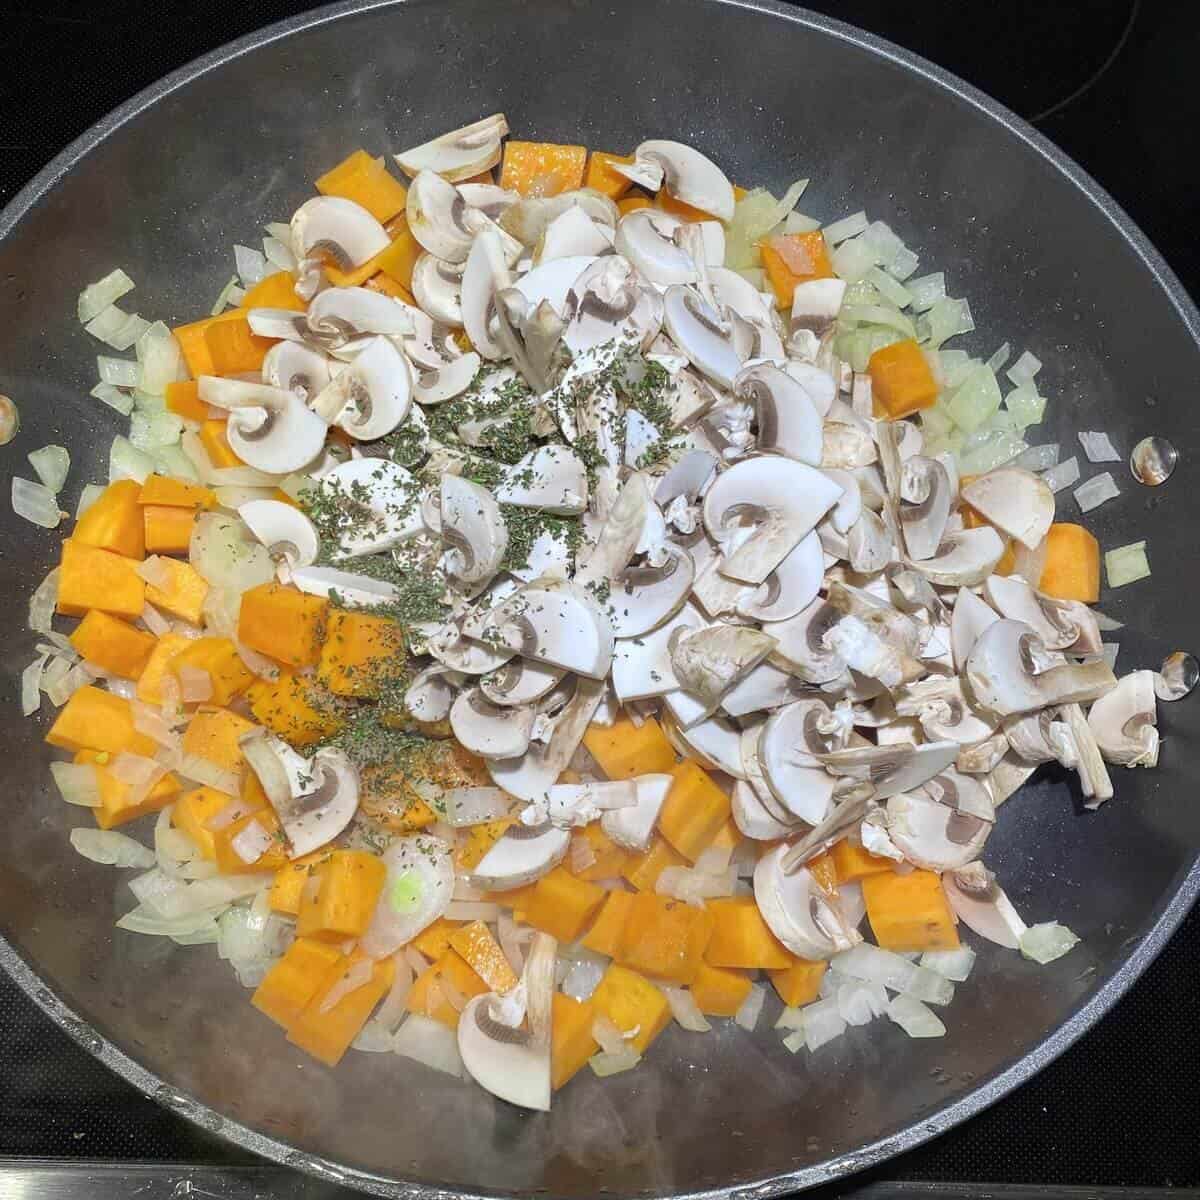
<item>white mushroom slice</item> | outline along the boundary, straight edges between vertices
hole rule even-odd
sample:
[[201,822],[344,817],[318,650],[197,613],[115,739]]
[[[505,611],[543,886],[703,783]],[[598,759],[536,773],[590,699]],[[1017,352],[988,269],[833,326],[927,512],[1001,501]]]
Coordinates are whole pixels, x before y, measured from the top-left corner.
[[512,825],[492,847],[471,873],[473,885],[486,890],[507,891],[533,883],[554,868],[566,855],[571,835],[569,829],[561,829],[547,821],[542,824],[530,826],[522,824]]
[[531,706],[498,706],[489,701],[478,688],[471,688],[459,694],[451,709],[449,717],[454,736],[464,748],[484,758],[511,758],[523,754],[528,747],[536,710]]
[[461,676],[440,664],[425,668],[415,677],[405,692],[404,701],[405,708],[416,720],[427,723],[438,722],[447,719],[458,689],[454,681]]
[[485,216],[498,223],[502,215],[522,199],[519,193],[492,184],[476,183],[458,183],[459,192],[469,206],[482,212]]
[[485,636],[490,644],[502,646],[522,655],[592,679],[602,679],[607,675],[612,659],[614,637],[611,624],[588,591],[576,583],[553,581],[524,587],[515,596],[490,612],[485,622]]
[[985,597],[1006,618],[1023,621],[1034,629],[1048,650],[1068,650],[1076,653],[1099,652],[1100,632],[1094,616],[1086,606],[1077,602],[1059,600],[1043,595],[1019,577],[991,575],[985,583]]
[[893,843],[914,866],[939,872],[957,869],[976,859],[991,831],[991,824],[972,814],[955,810],[922,795],[899,793],[889,799],[887,805],[887,832]]
[[504,250],[497,230],[485,230],[476,237],[467,256],[462,279],[461,294],[462,321],[474,349],[487,359],[496,360],[503,356],[505,350],[491,329],[496,315],[496,296],[499,291],[512,285],[512,278],[505,260]]
[[586,508],[588,492],[586,469],[571,449],[557,445],[545,445],[529,453],[514,465],[506,468],[503,479],[496,488],[496,498],[499,502],[561,515],[577,515]]
[[277,388],[293,391],[305,404],[324,389],[330,379],[330,360],[320,351],[296,341],[279,341],[268,350],[263,361],[262,372],[263,382]]
[[723,556],[715,553],[705,561],[703,566],[696,572],[692,587],[693,599],[714,619],[724,614],[734,612],[741,602],[750,600],[758,590],[754,587],[726,577],[721,571]]
[[441,483],[441,504],[442,536],[449,548],[447,554],[447,570],[451,577],[469,588],[477,589],[488,582],[500,568],[508,543],[508,531],[496,500],[487,489],[459,476],[443,475]]
[[615,202],[595,189],[581,188],[546,197],[536,196],[519,197],[517,203],[505,209],[500,218],[500,223],[505,231],[531,250],[535,248],[550,223],[568,209],[573,207],[581,209],[588,218],[608,231],[614,231],[622,215]]
[[945,533],[953,500],[953,491],[950,478],[944,466],[935,459],[915,455],[904,462],[901,470],[900,497],[905,503],[900,504],[898,514],[909,558],[917,561],[930,558],[938,551]]
[[1055,722],[1051,709],[1047,708],[1042,710],[1005,718],[1002,723],[1004,735],[1014,754],[1026,763],[1037,764],[1058,760],[1067,744],[1064,740],[1064,729],[1061,724]]
[[754,896],[763,919],[776,937],[792,953],[809,960],[826,959],[857,944],[863,939],[847,921],[837,905],[835,897],[823,891],[807,868],[801,867],[787,874],[782,861],[791,847],[785,844],[774,849],[759,860],[754,873]]
[[913,791],[955,764],[959,745],[952,741],[926,743],[916,746],[903,745],[851,747],[821,755],[821,761],[832,772],[872,784],[874,798],[881,801],[899,793]]
[[791,331],[808,330],[820,338],[831,330],[836,321],[844,300],[847,282],[834,278],[805,281],[797,284],[793,292],[791,311]]
[[644,344],[657,335],[663,320],[663,303],[657,292],[643,284],[633,266],[619,254],[591,260],[566,292],[563,314],[568,323],[562,339],[576,359],[611,342]]
[[835,748],[836,743],[818,731],[817,725],[823,716],[828,716],[828,709],[821,700],[799,700],[773,714],[764,727],[758,748],[758,760],[772,795],[789,814],[814,826],[829,814],[836,780],[810,755],[809,745],[816,745],[824,752]]
[[759,363],[743,368],[735,377],[732,389],[734,396],[753,405],[757,429],[756,446],[760,452],[781,454],[814,467],[820,465],[822,453],[822,423],[820,414],[805,388],[788,374],[773,365]]
[[1044,479],[1030,471],[1013,467],[1000,467],[977,477],[961,488],[962,499],[978,511],[983,517],[1032,551],[1042,543],[1054,518],[1055,508],[1054,494]]
[[825,468],[822,472],[842,489],[842,494],[830,513],[828,518],[834,529],[843,534],[847,534],[860,516],[864,508],[861,488],[857,477],[848,471],[837,468]]
[[921,561],[910,561],[909,566],[934,584],[945,587],[975,586],[983,582],[992,571],[1003,555],[1005,544],[995,529],[985,526],[947,533],[933,556]]
[[751,324],[770,326],[773,320],[773,298],[769,303],[751,282],[734,270],[714,264],[717,260],[712,257],[707,257],[709,282],[718,305],[723,309],[728,308]]
[[389,957],[443,915],[453,896],[455,871],[451,846],[442,839],[425,833],[392,839],[381,856],[386,872],[385,882],[370,923],[359,941],[359,949],[376,960]]
[[520,984],[503,999],[491,992],[472,998],[462,1012],[457,1029],[458,1048],[465,1070],[482,1088],[501,1099],[525,1109],[549,1111],[551,1098],[551,1037],[552,1003],[555,984],[556,941],[552,936],[540,932],[534,935]]
[[1072,753],[1066,764],[1074,768],[1079,775],[1086,808],[1095,809],[1113,797],[1114,791],[1099,745],[1079,704],[1070,702],[1060,709],[1070,732]]
[[307,315],[309,337],[328,348],[339,349],[354,339],[373,334],[391,337],[412,334],[415,326],[408,307],[391,297],[364,287],[327,288],[311,301]]
[[[564,320],[547,301],[530,311],[522,294],[514,288],[507,288],[498,293],[496,300],[497,336],[504,351],[536,394],[540,396],[550,391],[560,364],[559,350],[564,327]],[[547,406],[544,410],[546,421],[542,434],[553,432],[553,411]]]
[[1077,665],[1055,665],[1056,657],[1048,653],[1031,627],[1020,622],[1003,619],[990,626],[978,639],[967,660],[964,676],[976,703],[1001,717],[1042,708],[1050,705],[1086,702],[1098,699],[1116,685],[1115,675],[1104,659]]
[[647,561],[640,565],[628,565],[613,575],[611,589],[604,605],[615,636],[621,638],[631,638],[646,634],[676,613],[684,603],[693,585],[694,568],[690,553],[669,541],[661,545],[661,562],[657,564]]
[[806,688],[802,680],[765,661],[756,667],[722,696],[720,707],[726,715],[734,718],[745,717],[756,712],[774,709],[800,698]]
[[664,300],[664,323],[669,334],[697,370],[723,388],[730,388],[741,367],[741,362],[731,342],[722,327],[718,314],[692,289],[679,285],[668,287]]
[[819,414],[823,419],[829,415],[837,395],[837,385],[832,375],[827,371],[811,364],[794,360],[788,360],[783,368],[787,374],[803,388]]
[[614,842],[625,849],[640,853],[648,849],[663,804],[675,778],[669,774],[653,773],[634,777],[631,781],[635,788],[635,803],[630,806],[609,809],[600,815],[601,830]]
[[496,705],[509,707],[530,704],[544,697],[562,680],[564,673],[561,669],[515,657],[492,672],[480,678],[480,689],[486,698]]
[[674,674],[681,687],[687,690],[711,711],[715,709],[722,695],[747,675],[764,660],[775,644],[773,638],[751,627],[718,623],[693,632],[682,630],[676,635],[670,652]]
[[315,257],[328,258],[342,271],[349,271],[364,264],[388,246],[391,240],[382,224],[365,209],[351,200],[332,196],[317,196],[303,203],[291,218],[290,229],[293,255],[301,261]]
[[742,764],[739,732],[732,724],[723,719],[714,717],[703,721],[685,730],[677,730],[678,736],[692,757],[697,758],[714,769],[723,771],[735,778],[745,778],[745,773]]
[[735,535],[740,527],[753,524],[755,531],[721,565],[722,573],[741,582],[761,584],[839,499],[842,489],[818,470],[789,459],[766,457],[741,461],[717,477],[705,496],[703,512],[706,529],[720,543]]
[[482,212],[469,206],[457,188],[441,176],[429,171],[422,171],[414,178],[407,195],[406,214],[409,227],[414,237],[424,250],[449,263],[460,263],[466,260],[475,236],[486,230],[495,231],[503,244],[506,261],[516,261],[521,245]]
[[943,876],[942,881],[947,898],[957,917],[976,934],[1003,947],[1017,950],[1020,937],[1028,928],[992,875],[981,863],[975,862]]
[[470,178],[492,168],[501,160],[501,139],[508,134],[509,128],[504,114],[497,113],[395,155],[396,162],[405,173],[412,177],[423,171],[432,171],[452,182]]
[[621,488],[605,520],[603,527],[590,552],[583,557],[575,578],[578,584],[598,586],[611,580],[613,576],[627,565],[634,556],[645,529],[649,511],[652,505],[647,477],[640,472],[629,476]]
[[462,297],[463,271],[461,264],[446,263],[425,252],[419,257],[413,267],[411,286],[412,294],[422,309],[436,321],[450,325],[463,325]]
[[917,717],[926,736],[933,740],[951,740],[968,747],[987,738],[995,732],[996,722],[982,719],[970,706],[957,677],[930,677],[909,683],[895,700],[895,710],[899,715]]
[[842,614],[824,600],[818,597],[795,617],[778,623],[765,623],[763,629],[777,640],[770,660],[781,668],[797,675],[806,682],[814,685],[828,683],[840,677],[846,670],[845,662],[825,645],[825,635],[841,618]]
[[598,261],[590,255],[553,260],[534,268],[523,275],[512,285],[523,295],[531,308],[535,308],[544,301],[548,301],[560,315],[566,315],[569,305],[568,297],[573,287],[587,269]]
[[1023,762],[1012,753],[1002,756],[989,774],[987,781],[994,805],[998,806],[1015,793],[1030,777],[1038,769],[1034,765]]
[[535,266],[558,259],[583,256],[596,256],[607,254],[612,248],[612,235],[594,222],[580,206],[571,205],[548,222],[534,250],[533,261]]
[[461,394],[469,388],[479,371],[481,359],[478,354],[472,352],[438,367],[416,367],[413,397],[423,405],[439,404]]
[[395,600],[398,594],[397,589],[391,584],[365,576],[327,567],[309,566],[293,570],[291,581],[301,592],[326,597],[335,596],[346,605],[366,607],[389,603]]
[[731,806],[734,823],[743,835],[754,840],[765,841],[774,841],[790,836],[795,830],[795,825],[780,821],[768,810],[756,790],[748,781],[736,780],[731,795]]
[[963,774],[989,775],[994,771],[1009,752],[1009,742],[1004,732],[997,732],[973,745],[962,747],[956,759],[956,770]]
[[710,385],[689,369],[683,368],[673,377],[674,389],[667,397],[671,410],[671,424],[674,429],[688,429],[688,439],[696,449],[712,453],[715,447],[696,443],[702,441],[701,432],[693,426],[708,413],[717,402],[716,393]]
[[303,795],[292,795],[283,803],[272,802],[290,846],[290,858],[300,858],[325,845],[339,835],[353,819],[358,806],[359,782],[357,770],[343,752],[328,747],[318,751],[312,759]]
[[331,469],[321,478],[320,491],[332,502],[346,510],[346,526],[340,533],[337,550],[339,557],[351,558],[386,550],[425,531],[419,503],[420,488],[416,479],[404,468],[383,459],[360,458],[350,460]]
[[881,571],[894,560],[895,548],[891,536],[882,519],[869,509],[863,509],[846,535],[846,556],[851,568],[860,574],[873,575]]
[[705,627],[705,618],[689,603],[685,603],[678,613],[658,627],[638,637],[616,641],[611,669],[613,687],[622,704],[663,695],[679,689],[680,681],[676,678],[672,664],[671,645],[676,630],[696,630]]
[[314,525],[305,514],[293,505],[281,501],[264,499],[246,502],[238,507],[238,515],[258,541],[264,545],[275,562],[291,568],[308,566],[315,562],[319,549],[319,539]]
[[984,601],[966,587],[960,587],[957,593],[951,621],[951,643],[955,668],[960,671],[964,670],[970,653],[980,635],[1001,617]]
[[557,535],[555,531],[547,529],[540,532],[531,544],[527,561],[523,566],[514,564],[507,567],[508,573],[521,582],[530,583],[541,578],[567,579],[571,572],[573,555],[570,547],[565,539]]
[[843,617],[823,636],[826,647],[834,652],[849,668],[878,682],[892,691],[923,676],[927,669],[901,646],[895,645],[858,617],[849,615]]
[[869,433],[840,421],[827,420],[823,430],[822,467],[855,470],[869,466],[878,460],[876,445]]
[[[327,424],[308,409],[296,393],[260,385],[246,384],[272,394],[264,404],[257,403],[231,408],[226,430],[230,447],[247,465],[269,474],[282,475],[297,471],[307,466],[320,453],[325,441]],[[208,404],[214,402],[202,395]]]
[[817,596],[822,583],[824,567],[824,556],[819,535],[815,531],[806,535],[759,587],[736,602],[736,613],[747,619],[763,622],[784,622],[794,617],[810,605]]
[[413,633],[421,642],[421,648],[450,670],[471,676],[479,676],[497,670],[512,658],[513,652],[507,648],[494,646],[482,641],[473,641],[463,635],[461,624],[453,622],[441,623],[421,623],[413,626]]
[[411,410],[412,384],[408,362],[388,337],[377,336],[368,339],[362,351],[336,375],[323,391],[311,401],[311,407],[322,418],[334,423],[358,441],[375,441],[390,433],[406,420]]
[[733,218],[735,198],[732,185],[718,166],[704,154],[685,144],[668,140],[650,140],[640,144],[635,151],[634,164],[612,163],[613,169],[652,191],[657,191],[664,184],[674,198],[726,222]]
[[1156,696],[1154,688],[1154,671],[1140,670],[1123,677],[1113,689],[1094,703],[1088,715],[1088,723],[1103,755],[1108,762],[1123,766],[1157,766],[1160,738],[1156,729]]
[[[288,309],[280,309],[256,307],[246,311],[247,323],[254,334],[268,338],[283,339],[295,343],[303,343],[310,335],[305,312]],[[281,383],[276,386],[287,386]]]
[[676,243],[675,234],[683,223],[672,215],[653,208],[641,208],[633,211],[622,217],[617,227],[614,244],[617,253],[628,259],[643,277],[661,287],[691,283],[700,277],[693,257]]

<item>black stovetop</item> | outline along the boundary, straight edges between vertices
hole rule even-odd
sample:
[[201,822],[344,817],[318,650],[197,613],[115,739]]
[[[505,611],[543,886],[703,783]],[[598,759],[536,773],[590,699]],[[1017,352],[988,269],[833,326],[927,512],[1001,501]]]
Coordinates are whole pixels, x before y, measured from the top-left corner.
[[[1195,237],[1196,207],[1182,167],[1200,122],[1200,92],[1193,79],[1200,56],[1200,6],[1180,0],[953,0],[814,0],[808,6],[878,33],[959,74],[1034,123],[1098,179],[1151,238],[1194,296],[1200,296],[1200,238]],[[958,1129],[888,1164],[867,1179],[1100,1187],[1200,1187],[1200,1119],[1194,1097],[1200,1074],[1194,1039],[1200,1024],[1200,914],[1193,913],[1155,964],[1100,1026],[1016,1093]],[[77,0],[0,5],[8,50],[0,77],[0,203],[5,201],[65,144],[134,92],[207,50],[312,5],[286,0],[121,0],[90,6]],[[5,976],[0,978],[0,1159],[35,1157],[237,1165],[253,1161],[136,1093],[49,1024]]]

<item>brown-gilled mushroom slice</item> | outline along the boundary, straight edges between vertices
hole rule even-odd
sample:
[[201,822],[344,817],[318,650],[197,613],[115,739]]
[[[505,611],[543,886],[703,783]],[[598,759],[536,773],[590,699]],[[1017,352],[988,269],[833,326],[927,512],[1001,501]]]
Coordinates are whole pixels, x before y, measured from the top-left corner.
[[785,843],[759,859],[754,874],[754,895],[761,915],[772,932],[788,950],[799,957],[810,960],[828,959],[860,942],[861,937],[845,918],[834,895],[824,891],[806,867],[786,871],[783,860],[790,849]]
[[494,704],[476,687],[461,692],[455,700],[449,715],[452,730],[456,739],[465,749],[486,759],[512,758],[523,754],[528,747],[536,713],[533,705],[517,706],[501,706]]
[[522,655],[591,679],[603,680],[611,665],[614,642],[612,626],[590,592],[576,582],[549,580],[524,587],[489,613],[484,623],[484,636],[490,644],[502,646]]
[[789,375],[772,364],[760,362],[743,368],[734,379],[732,390],[735,397],[753,406],[757,430],[756,445],[760,452],[780,454],[815,467],[820,464],[822,452],[822,418],[804,387]]
[[947,898],[957,917],[976,934],[1003,947],[1017,950],[1020,936],[1028,929],[1002,889],[996,884],[994,875],[978,862],[974,862],[957,870],[946,873],[941,879]]
[[1059,600],[1044,595],[1019,577],[991,575],[985,583],[984,594],[989,603],[1005,618],[1023,621],[1035,630],[1048,650],[1062,650],[1077,653],[1098,653],[1100,648],[1100,632],[1094,616],[1085,604]]
[[258,541],[266,547],[274,562],[287,564],[288,568],[309,566],[316,561],[319,549],[319,537],[311,520],[297,506],[281,501],[264,499],[246,502],[238,507],[238,515]]
[[434,320],[449,325],[463,325],[462,297],[463,275],[463,265],[444,262],[425,252],[419,257],[413,267],[411,281],[411,291],[419,306]]
[[954,741],[924,743],[915,747],[906,745],[850,747],[821,755],[819,760],[830,772],[870,784],[873,799],[884,800],[900,792],[913,791],[954,764],[959,747]]
[[293,340],[279,341],[268,350],[263,360],[262,375],[264,383],[277,388],[293,391],[305,404],[323,390],[330,380],[330,360],[325,354],[315,348]]
[[1054,494],[1044,479],[1030,471],[1014,467],[1000,467],[975,478],[961,488],[961,497],[992,524],[1031,550],[1040,545],[1054,519],[1055,507]]
[[479,372],[481,359],[477,353],[472,352],[435,367],[414,366],[414,397],[421,405],[432,405],[442,403],[463,393],[469,388]]
[[543,698],[562,680],[564,673],[562,669],[519,657],[515,657],[494,671],[482,676],[479,685],[483,695],[495,705],[512,706],[531,704]]
[[476,235],[486,230],[494,230],[501,240],[506,260],[515,261],[520,252],[520,245],[482,212],[471,207],[454,185],[435,173],[426,170],[418,173],[408,190],[406,212],[409,229],[422,248],[437,258],[450,263],[460,263],[466,260]]
[[498,113],[437,137],[425,143],[394,155],[396,162],[407,175],[413,177],[424,171],[432,171],[451,182],[466,180],[492,168],[501,160],[501,139],[510,132],[504,114]]
[[656,336],[663,323],[663,305],[658,293],[641,279],[633,265],[619,254],[589,260],[567,291],[562,315],[567,323],[563,338],[564,343],[576,359],[611,342],[645,344]]
[[461,681],[464,677],[441,664],[435,664],[418,673],[405,691],[404,704],[407,711],[417,720],[424,723],[435,723],[447,719],[458,690],[456,680]]
[[1004,542],[992,527],[979,527],[947,533],[933,556],[921,561],[910,561],[910,567],[936,585],[946,587],[975,586],[981,583],[991,574],[1004,552]]
[[375,441],[393,432],[412,412],[412,382],[408,362],[388,337],[376,336],[368,339],[361,350],[309,404],[321,418],[335,424],[358,441]]
[[537,825],[515,824],[495,843],[470,874],[473,885],[489,891],[508,891],[534,882],[549,872],[565,857],[571,837],[569,829],[562,829],[548,821]]
[[677,630],[699,630],[707,624],[706,620],[691,603],[685,602],[679,612],[654,629],[637,637],[617,640],[614,647],[611,676],[617,698],[623,703],[652,698],[677,690],[681,685],[674,673],[671,651],[672,641]]
[[296,393],[259,384],[241,384],[244,389],[256,389],[254,398],[232,403],[216,385],[229,385],[237,382],[202,376],[200,380],[200,398],[207,403],[229,408],[230,413],[226,428],[230,447],[248,465],[269,474],[282,475],[301,470],[315,459],[324,446],[327,424],[306,406]]
[[1111,691],[1094,702],[1088,714],[1088,723],[1101,752],[1109,763],[1124,766],[1156,766],[1159,752],[1159,737],[1156,727],[1156,696],[1154,686],[1154,671],[1140,670],[1123,677]]
[[726,223],[733,218],[735,200],[733,188],[725,174],[706,155],[685,144],[668,140],[648,140],[636,147],[633,164],[613,163],[613,169],[652,191],[658,191],[664,184],[673,197]]
[[824,636],[843,615],[819,596],[796,616],[785,621],[764,623],[763,629],[777,640],[770,659],[776,666],[798,676],[806,682],[815,685],[826,683],[836,679],[846,671],[846,665],[842,659],[825,645]]
[[686,601],[694,580],[694,567],[690,554],[684,549],[670,542],[663,542],[659,552],[660,562],[647,561],[637,565],[628,565],[613,575],[611,589],[604,605],[615,635],[621,638],[630,638],[644,635],[674,615]]
[[953,870],[963,867],[977,858],[991,831],[992,823],[971,813],[963,812],[922,795],[911,793],[898,793],[887,801],[887,832],[892,842],[914,866],[939,872]]
[[797,701],[775,712],[766,722],[759,742],[757,755],[764,777],[773,796],[789,815],[810,825],[817,825],[828,815],[833,799],[835,780],[816,759],[813,752],[825,753],[840,747],[841,740],[821,734],[817,728],[823,714],[828,715],[828,709],[821,700],[812,699]]
[[441,506],[442,536],[448,546],[447,569],[451,578],[476,591],[493,578],[500,568],[508,543],[508,530],[496,500],[486,488],[458,476],[443,475],[441,485]]
[[739,780],[734,783],[731,795],[731,810],[734,823],[743,836],[757,841],[775,841],[790,836],[797,826],[779,820],[768,810],[750,782]]
[[294,213],[290,224],[292,251],[298,261],[319,257],[327,258],[341,270],[349,271],[365,263],[388,246],[391,240],[382,224],[365,209],[350,199],[331,196],[318,196],[307,201]]
[[618,254],[626,258],[645,279],[661,287],[692,283],[700,277],[693,257],[675,242],[675,233],[683,223],[671,214],[652,208],[636,209],[622,217],[617,227],[614,245]]
[[935,459],[917,455],[905,461],[901,467],[899,519],[909,559],[920,561],[932,557],[942,543],[954,498],[952,482],[944,466]]
[[736,778],[744,778],[740,745],[740,733],[730,722],[718,717],[712,717],[696,724],[685,730],[680,729],[671,722],[666,722],[664,726],[670,725],[684,748],[681,752],[687,757],[694,757],[714,769],[722,771]]
[[1113,797],[1114,791],[1099,745],[1079,703],[1069,703],[1062,706],[1061,713],[1070,733],[1072,753],[1065,765],[1074,768],[1079,775],[1086,808],[1095,809]]
[[466,257],[460,296],[463,323],[473,348],[486,359],[498,360],[504,355],[504,348],[492,327],[497,318],[497,293],[511,285],[512,277],[505,259],[504,250],[497,230],[484,230],[474,240]]
[[664,324],[671,337],[695,368],[710,380],[723,388],[730,388],[741,367],[741,362],[717,314],[694,289],[678,284],[668,287],[664,299]]
[[934,740],[952,740],[964,746],[973,745],[992,735],[996,728],[995,720],[986,720],[975,712],[964,693],[961,683],[956,676],[931,676],[909,683],[895,698],[895,711],[902,716],[917,717],[927,737]]
[[383,551],[424,533],[425,527],[419,505],[420,487],[416,478],[403,467],[382,459],[356,458],[330,469],[321,478],[319,491],[331,506],[342,512],[345,518],[336,547],[338,558],[351,558]]
[[820,338],[831,329],[836,321],[843,302],[847,285],[845,281],[833,278],[799,282],[794,289],[791,310],[791,331],[808,330]]
[[324,290],[311,300],[306,317],[309,339],[328,349],[338,351],[356,339],[372,335],[395,337],[411,335],[415,329],[410,307],[391,297],[364,287],[338,287]]

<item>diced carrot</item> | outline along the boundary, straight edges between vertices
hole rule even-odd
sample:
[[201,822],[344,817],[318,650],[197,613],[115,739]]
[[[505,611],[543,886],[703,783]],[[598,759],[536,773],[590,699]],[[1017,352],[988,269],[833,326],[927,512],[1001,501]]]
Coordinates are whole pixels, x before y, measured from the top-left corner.
[[89,684],[75,691],[61,710],[45,737],[47,743],[73,752],[89,749],[116,755],[125,752],[151,758],[158,748],[153,739],[135,729],[131,703],[124,698]]
[[891,872],[869,876],[862,880],[863,895],[869,920],[878,945],[882,948],[899,952],[952,949],[959,945],[954,916],[936,872],[918,869],[904,875]]
[[145,606],[146,584],[137,573],[135,560],[110,551],[81,543],[72,537],[62,542],[57,609],[58,613],[68,616],[82,616],[90,609],[95,608],[130,621],[140,618]]
[[374,158],[360,148],[316,180],[316,189],[323,195],[339,196],[357,203],[382,223],[389,220],[405,209],[407,189],[388,172],[383,157]]
[[920,346],[913,339],[906,339],[881,348],[871,355],[868,364],[876,416],[891,420],[899,419],[931,406],[937,401],[938,387]]
[[141,485],[137,501],[143,505],[158,505],[176,507],[210,509],[216,504],[216,496],[211,490],[199,484],[167,476],[152,474]]
[[589,156],[585,178],[585,186],[600,192],[615,201],[623,197],[632,185],[632,181],[624,175],[612,168],[611,163],[632,164],[634,160],[634,155],[616,155],[594,150]]
[[241,309],[233,309],[221,314],[182,326],[177,327],[172,331],[181,348],[185,362],[193,379],[197,379],[202,375],[211,375],[216,373],[213,358],[206,339],[207,331],[216,324],[231,321],[245,321],[245,311]]
[[552,196],[582,187],[587,157],[585,146],[509,141],[505,148],[500,184],[502,188],[515,191],[524,196]]
[[819,231],[776,236],[760,244],[763,264],[780,308],[790,308],[795,288],[799,283],[833,277],[833,270],[824,238]]
[[1050,526],[1046,536],[1046,559],[1038,586],[1040,591],[1054,598],[1091,603],[1098,601],[1100,593],[1100,549],[1096,538],[1082,526],[1069,523],[1055,523]]
[[144,529],[145,547],[150,554],[187,554],[196,518],[195,510],[165,505],[143,504],[142,509]]
[[273,340],[256,335],[251,331],[245,309],[234,310],[235,318],[211,324],[205,332],[205,340],[213,367],[212,373],[218,375],[229,375],[260,370],[268,350],[275,344]]
[[88,612],[70,637],[70,642],[86,661],[103,670],[126,679],[136,680],[145,668],[156,645],[156,640],[151,634],[137,629],[129,623],[95,609]]
[[186,419],[201,422],[207,419],[209,406],[198,398],[198,382],[194,380],[176,381],[166,384],[165,405],[168,410]]
[[617,202],[620,213],[624,215],[639,209],[653,207],[653,203],[648,197],[640,193],[633,195],[627,196]]
[[596,760],[609,779],[621,780],[647,773],[659,773],[671,771],[677,756],[657,721],[652,718],[645,719],[639,728],[629,718],[621,717],[610,726],[591,725],[585,734],[584,745]]
[[211,419],[203,421],[199,433],[200,441],[212,465],[217,468],[237,467],[246,465],[229,444],[227,437],[227,419]]
[[108,485],[100,496],[90,505],[79,519],[72,536],[75,542],[114,552],[126,557],[140,560],[145,556],[144,534],[139,501],[141,485],[134,479],[120,479]]
[[306,304],[295,292],[295,280],[289,272],[280,271],[265,277],[247,291],[239,307],[243,309],[262,308],[271,308],[305,312]]

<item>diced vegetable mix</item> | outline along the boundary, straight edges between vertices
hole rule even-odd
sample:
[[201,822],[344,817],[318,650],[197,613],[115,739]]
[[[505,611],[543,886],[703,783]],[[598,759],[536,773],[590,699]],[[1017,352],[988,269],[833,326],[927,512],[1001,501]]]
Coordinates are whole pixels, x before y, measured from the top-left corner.
[[[333,1067],[350,1048],[408,1056],[537,1109],[589,1063],[598,1077],[635,1067],[672,1020],[697,1033],[726,1018],[753,1031],[771,984],[786,1049],[810,1051],[884,1015],[912,1038],[943,1036],[943,1010],[976,960],[963,931],[1050,963],[1079,940],[1053,920],[1027,928],[979,858],[1000,802],[1047,757],[1076,768],[1092,805],[1113,795],[1106,765],[1153,765],[1159,751],[1147,671],[1116,682],[1099,646],[1100,544],[1082,525],[1055,521],[1054,493],[1078,479],[1078,462],[1023,440],[1046,410],[1032,353],[977,359],[944,344],[975,327],[970,311],[887,225],[860,212],[825,225],[795,210],[808,179],[782,196],[734,187],[710,159],[676,142],[647,142],[628,154],[510,140],[498,115],[396,156],[408,184],[363,148],[330,167],[288,225],[268,224],[262,251],[243,245],[209,315],[171,330],[115,306],[135,285],[120,269],[82,291],[78,315],[90,334],[130,359],[99,355],[95,397],[132,421],[113,443],[108,486],[87,484],[58,565],[30,601],[39,654],[22,679],[22,709],[58,708],[45,739],[74,757],[53,767],[62,800],[93,815],[71,843],[94,862],[140,870],[121,930],[219,947],[261,1012],[307,1053]],[[52,528],[71,461],[61,446],[28,454],[40,483],[14,479],[14,508]],[[1105,554],[1110,587],[1149,574],[1144,541]],[[1084,511],[1117,494],[1107,475],[1075,492]],[[1090,462],[1116,456],[1105,434],[1079,433]],[[79,620],[68,637],[53,629],[54,615]]]

